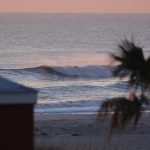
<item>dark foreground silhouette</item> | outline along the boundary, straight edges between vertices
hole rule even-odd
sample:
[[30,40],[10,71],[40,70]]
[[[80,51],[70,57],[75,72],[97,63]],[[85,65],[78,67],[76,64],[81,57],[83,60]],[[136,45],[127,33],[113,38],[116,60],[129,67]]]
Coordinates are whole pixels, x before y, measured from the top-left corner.
[[142,96],[139,98],[134,95],[131,99],[131,97],[128,98],[124,97],[117,97],[110,99],[105,100],[102,105],[100,109],[99,110],[98,115],[98,119],[99,121],[104,119],[107,117],[108,113],[112,111],[113,112],[112,115],[111,122],[109,130],[109,135],[110,137],[114,129],[124,129],[127,124],[131,122],[135,128],[140,118],[143,111],[143,104],[148,104],[148,99],[144,96]]
[[[112,60],[113,58],[114,62],[117,62],[118,64],[113,71],[114,78],[115,77],[117,77],[121,79],[125,77],[128,77],[128,82],[132,89],[134,88],[135,89],[130,92],[130,94],[129,98],[123,97],[118,97],[110,99],[108,99],[103,102],[101,107],[98,113],[98,120],[105,119],[106,115],[107,116],[108,112],[112,111],[112,118],[110,126],[109,135],[111,135],[114,129],[118,129],[119,128],[123,129],[129,122],[133,122],[135,128],[141,116],[143,108],[143,104],[148,104],[149,98],[148,99],[150,88],[150,57],[145,58],[142,47],[138,46],[132,41],[131,41],[127,39],[123,40],[121,44],[118,44],[117,51],[118,49],[117,53],[111,54]],[[136,94],[136,89],[138,88],[140,92],[139,92],[141,96],[137,97]]]

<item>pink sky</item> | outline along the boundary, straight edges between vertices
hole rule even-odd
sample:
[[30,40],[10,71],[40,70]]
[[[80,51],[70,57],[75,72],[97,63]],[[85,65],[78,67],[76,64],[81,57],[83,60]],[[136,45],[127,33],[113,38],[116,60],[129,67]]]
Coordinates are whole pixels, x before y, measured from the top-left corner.
[[0,12],[93,12],[108,13],[113,12],[132,13],[137,12],[139,13],[150,12],[150,0],[0,0]]
[[68,56],[64,56],[62,60],[62,56],[59,58],[58,56],[57,59],[50,59],[46,56],[45,55],[41,56],[43,55],[37,56],[39,57],[35,60],[38,60],[38,63],[50,66],[68,66],[69,63],[69,66],[80,66],[95,65],[95,64],[98,65],[113,65],[116,63],[113,63],[111,58],[106,54],[96,54],[96,55],[92,53],[82,53],[78,54],[75,54],[70,57]]

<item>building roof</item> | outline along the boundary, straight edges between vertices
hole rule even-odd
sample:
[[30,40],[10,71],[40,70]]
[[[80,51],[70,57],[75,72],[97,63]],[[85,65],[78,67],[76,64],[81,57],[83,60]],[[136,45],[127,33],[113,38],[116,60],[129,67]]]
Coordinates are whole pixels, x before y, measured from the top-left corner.
[[36,90],[19,84],[4,78],[0,77],[0,105],[3,104],[32,104],[36,102],[37,96],[37,92]]

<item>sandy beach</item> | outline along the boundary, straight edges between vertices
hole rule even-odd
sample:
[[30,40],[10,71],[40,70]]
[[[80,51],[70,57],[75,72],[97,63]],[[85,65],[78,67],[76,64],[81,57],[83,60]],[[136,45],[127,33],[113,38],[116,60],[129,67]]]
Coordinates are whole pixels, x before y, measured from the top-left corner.
[[150,150],[150,121],[149,113],[144,113],[141,118],[135,130],[132,125],[128,125],[124,131],[118,131],[113,134],[110,140],[108,140],[108,132],[110,120],[110,114],[107,119],[102,122],[96,122],[97,114],[74,114],[60,115],[54,114],[56,115],[44,114],[35,114],[35,126],[34,130],[35,140],[35,149],[46,150],[51,150],[49,149],[56,150]]

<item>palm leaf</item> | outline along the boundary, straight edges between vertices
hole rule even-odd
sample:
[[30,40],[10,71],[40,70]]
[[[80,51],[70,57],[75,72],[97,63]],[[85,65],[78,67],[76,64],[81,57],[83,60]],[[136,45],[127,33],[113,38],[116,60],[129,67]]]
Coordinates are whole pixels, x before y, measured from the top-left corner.
[[133,124],[135,128],[140,118],[141,114],[142,103],[141,102],[136,96],[133,101],[130,100],[124,97],[115,97],[117,98],[108,99],[104,101],[99,111],[98,116],[98,120],[104,119],[107,115],[109,111],[113,111],[111,122],[109,130],[109,135],[111,135],[114,129],[118,129],[119,128],[123,129],[129,122],[133,121]]
[[114,60],[115,61],[119,62],[120,64],[116,66],[117,67],[113,70],[113,74],[115,77],[117,76],[121,78],[122,79],[124,77],[129,76],[129,82],[131,85],[135,85],[138,86],[141,82],[141,78],[145,73],[143,66],[146,66],[146,60],[145,60],[143,52],[142,47],[138,46],[136,46],[134,42],[129,41],[129,40],[126,39],[122,41],[121,44],[118,45],[118,53],[116,54],[111,54],[111,56]]

